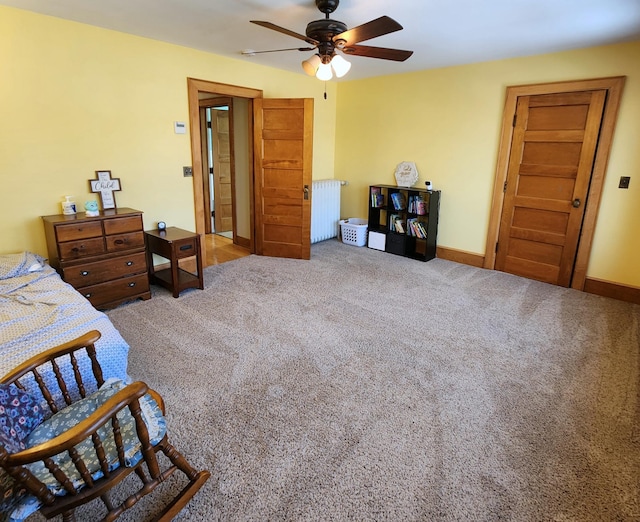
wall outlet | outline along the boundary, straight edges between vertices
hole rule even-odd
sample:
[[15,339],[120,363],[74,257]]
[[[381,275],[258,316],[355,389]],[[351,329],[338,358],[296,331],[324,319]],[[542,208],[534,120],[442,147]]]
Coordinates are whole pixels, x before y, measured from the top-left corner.
[[629,188],[630,178],[631,177],[625,176],[620,177],[619,188],[623,189],[627,189]]
[[192,167],[190,166],[184,166],[183,169],[183,176],[185,177],[189,177],[193,176]]

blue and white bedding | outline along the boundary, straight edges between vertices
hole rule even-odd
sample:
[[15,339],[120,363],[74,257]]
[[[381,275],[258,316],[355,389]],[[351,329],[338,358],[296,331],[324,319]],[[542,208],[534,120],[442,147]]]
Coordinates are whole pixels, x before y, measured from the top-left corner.
[[[129,347],[104,313],[98,311],[79,293],[70,285],[64,282],[53,268],[45,263],[41,257],[28,252],[18,254],[0,255],[0,377],[5,375],[20,364],[37,354],[74,339],[92,330],[98,330],[102,335],[95,345],[105,380],[113,378],[126,382],[130,381],[127,374],[127,363]],[[37,509],[40,504],[31,497],[13,511],[21,496],[20,491],[15,489],[13,480],[0,470],[0,520],[6,519],[13,510],[10,520],[21,520]],[[93,376],[88,356],[80,354],[77,359],[81,374]],[[41,401],[42,395],[33,379],[25,379],[26,390]],[[67,382],[73,382],[71,365],[68,360],[59,364]],[[59,406],[63,405],[61,394],[55,387],[52,396]],[[55,375],[51,372],[41,374],[48,383],[54,382]],[[72,397],[79,398],[78,389],[69,388]],[[91,376],[87,391],[92,391],[90,383],[94,382]]]
[[[4,375],[23,362],[37,354],[74,339],[92,330],[99,330],[102,338],[95,344],[105,379],[112,377],[127,381],[127,362],[129,347],[104,313],[98,311],[79,293],[70,285],[64,282],[53,268],[45,263],[41,257],[28,252],[18,254],[0,255],[0,376]],[[80,361],[82,371],[90,371],[87,357],[87,362]]]

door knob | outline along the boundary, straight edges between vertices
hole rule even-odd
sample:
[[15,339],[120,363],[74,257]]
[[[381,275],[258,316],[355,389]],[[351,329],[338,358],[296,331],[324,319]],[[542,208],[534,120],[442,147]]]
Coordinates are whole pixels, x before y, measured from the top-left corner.
[[304,199],[307,200],[309,199],[309,187],[308,185],[304,185]]
[[577,198],[573,200],[572,205],[575,208],[579,208],[581,203],[580,199]]

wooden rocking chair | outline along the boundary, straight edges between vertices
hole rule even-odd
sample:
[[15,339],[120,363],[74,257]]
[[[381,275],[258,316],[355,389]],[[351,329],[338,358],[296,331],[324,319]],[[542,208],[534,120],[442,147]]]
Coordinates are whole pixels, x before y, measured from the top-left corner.
[[[76,507],[100,497],[109,512],[103,520],[114,520],[179,469],[188,479],[186,486],[158,516],[157,520],[171,520],[187,503],[209,478],[209,471],[196,471],[167,440],[164,404],[160,396],[140,381],[129,384],[105,382],[94,344],[100,337],[99,332],[93,331],[77,339],[34,357],[0,379],[0,385],[14,385],[12,392],[34,397],[36,406],[45,409],[44,417],[50,416],[30,433],[26,448],[11,453],[0,444],[0,467],[15,483],[17,492],[23,495],[14,504],[31,505],[33,511],[38,510],[48,519],[62,513],[63,521],[74,521]],[[134,470],[143,485],[118,505],[113,505],[109,493],[112,488],[123,481]],[[157,456],[158,451],[165,455],[163,467]]]

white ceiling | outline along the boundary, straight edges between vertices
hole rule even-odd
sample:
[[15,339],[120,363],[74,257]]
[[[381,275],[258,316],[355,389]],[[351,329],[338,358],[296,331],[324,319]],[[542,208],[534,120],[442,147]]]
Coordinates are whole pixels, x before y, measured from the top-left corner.
[[[640,39],[640,0],[465,0],[343,0],[331,18],[344,22],[351,28],[386,14],[403,25],[404,30],[368,41],[366,45],[414,50],[413,56],[401,63],[364,57],[348,57],[354,66],[342,81],[404,72],[572,49],[617,42]],[[237,59],[280,68],[304,74],[299,63],[314,53],[293,51],[242,56],[245,49],[264,50],[306,46],[304,41],[252,24],[250,20],[268,21],[304,35],[307,22],[325,17],[316,9],[315,0],[1,0],[1,4],[198,49]]]

